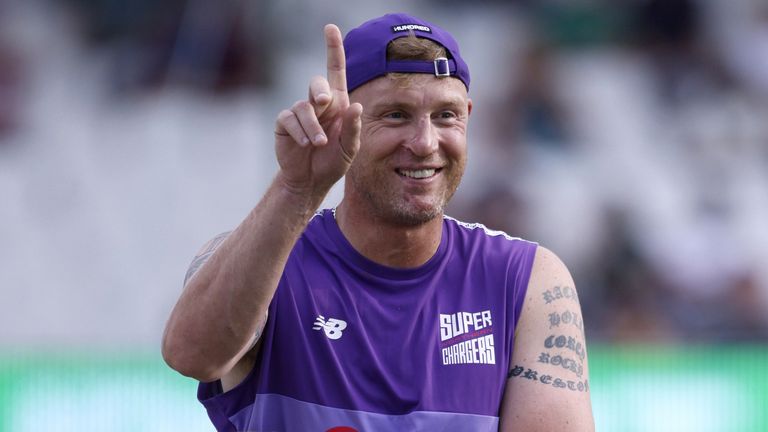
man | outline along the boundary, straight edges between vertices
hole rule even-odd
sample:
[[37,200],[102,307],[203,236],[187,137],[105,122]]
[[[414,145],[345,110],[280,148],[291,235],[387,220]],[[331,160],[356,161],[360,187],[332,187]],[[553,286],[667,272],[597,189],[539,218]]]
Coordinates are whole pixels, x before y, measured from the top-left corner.
[[[201,381],[198,396],[219,431],[411,431],[512,431],[593,430],[585,343],[577,293],[567,269],[552,253],[529,242],[443,216],[444,208],[459,184],[466,162],[466,127],[473,103],[468,99],[469,72],[451,35],[436,26],[406,14],[392,14],[364,23],[342,39],[338,27],[326,25],[327,77],[311,79],[308,97],[277,116],[274,142],[280,169],[264,196],[236,230],[207,244],[190,267],[183,292],[169,320],[163,340],[163,356],[172,368]],[[315,212],[332,185],[346,174],[344,196],[337,209]]]

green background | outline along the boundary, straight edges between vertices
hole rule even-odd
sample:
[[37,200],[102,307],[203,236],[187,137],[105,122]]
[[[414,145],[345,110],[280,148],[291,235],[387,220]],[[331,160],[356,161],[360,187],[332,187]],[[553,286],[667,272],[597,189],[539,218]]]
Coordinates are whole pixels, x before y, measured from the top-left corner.
[[[168,369],[158,354],[150,352],[52,352],[36,351],[14,352],[5,351],[0,356],[0,432],[101,431],[213,431],[204,410],[196,401],[196,383]],[[768,431],[768,348],[761,346],[705,346],[680,348],[660,346],[595,346],[590,349],[590,369],[593,406],[598,431],[704,432],[709,431]]]

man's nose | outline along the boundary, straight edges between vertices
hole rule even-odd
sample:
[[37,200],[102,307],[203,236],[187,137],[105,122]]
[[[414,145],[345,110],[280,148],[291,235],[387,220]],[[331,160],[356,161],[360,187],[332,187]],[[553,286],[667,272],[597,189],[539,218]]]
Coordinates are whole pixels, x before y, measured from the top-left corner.
[[438,135],[438,131],[432,123],[430,117],[419,119],[413,126],[413,136],[407,146],[416,156],[427,156],[437,151],[439,142]]

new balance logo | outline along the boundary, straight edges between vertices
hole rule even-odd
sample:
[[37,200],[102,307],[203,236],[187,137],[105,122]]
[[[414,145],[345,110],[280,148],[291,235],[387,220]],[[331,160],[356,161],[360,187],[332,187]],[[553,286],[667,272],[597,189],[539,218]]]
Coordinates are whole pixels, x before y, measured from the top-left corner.
[[343,330],[347,327],[347,323],[345,321],[333,318],[329,318],[326,322],[325,316],[319,315],[314,323],[313,330],[323,330],[328,338],[334,340],[341,338]]

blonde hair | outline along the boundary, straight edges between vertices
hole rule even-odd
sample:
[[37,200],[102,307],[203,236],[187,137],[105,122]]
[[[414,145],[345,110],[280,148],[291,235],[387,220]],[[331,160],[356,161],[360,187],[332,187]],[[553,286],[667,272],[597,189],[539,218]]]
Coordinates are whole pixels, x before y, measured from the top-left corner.
[[[408,36],[402,37],[394,40],[390,42],[387,48],[387,60],[424,60],[431,61],[440,57],[447,57],[447,52],[443,46],[429,39],[416,37],[414,32],[410,31]],[[411,86],[413,74],[409,73],[390,73],[386,75],[394,80],[398,81],[399,87],[407,87]]]

